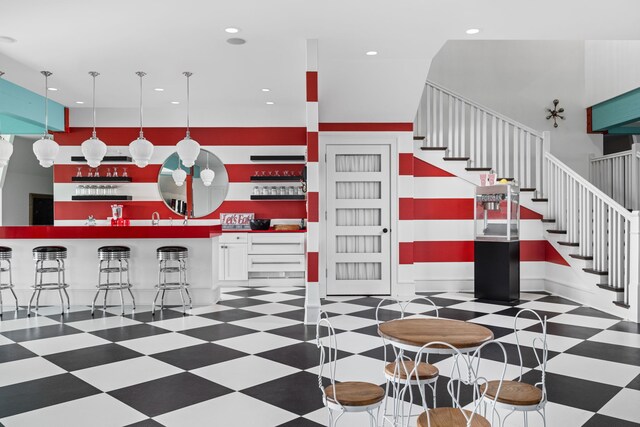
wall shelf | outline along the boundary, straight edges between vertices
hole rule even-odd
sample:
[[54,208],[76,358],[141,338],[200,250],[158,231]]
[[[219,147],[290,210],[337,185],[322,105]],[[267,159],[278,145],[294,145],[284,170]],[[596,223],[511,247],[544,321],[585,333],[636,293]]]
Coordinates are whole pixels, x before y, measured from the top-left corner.
[[305,155],[251,155],[250,158],[251,161],[305,161]]
[[302,180],[302,176],[251,176],[249,181],[275,181],[298,182]]
[[123,183],[132,182],[132,177],[78,177],[74,176],[71,180],[74,182],[100,182],[119,183]]
[[73,195],[72,198],[73,201],[128,201],[132,200],[132,196],[128,195]]
[[305,195],[251,195],[251,200],[305,200]]
[[[103,163],[112,162],[126,162],[130,163],[132,162],[132,158],[128,156],[105,156],[102,161]],[[86,162],[86,158],[83,156],[72,156],[71,159],[72,162]]]

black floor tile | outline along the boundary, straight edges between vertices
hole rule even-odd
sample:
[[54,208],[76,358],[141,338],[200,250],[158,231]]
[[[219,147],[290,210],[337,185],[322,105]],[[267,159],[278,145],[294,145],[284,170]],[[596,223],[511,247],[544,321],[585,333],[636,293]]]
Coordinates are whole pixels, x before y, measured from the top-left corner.
[[600,414],[596,414],[588,420],[582,427],[639,427],[640,423],[636,423],[628,421],[621,419],[610,417]]
[[[447,319],[461,320],[465,321],[480,317],[485,315],[488,313],[477,312],[457,309],[449,308],[444,308],[438,310],[439,317]],[[459,300],[458,303],[462,303]]]
[[3,363],[37,356],[36,354],[30,351],[18,344],[9,344],[0,346],[0,363]]
[[68,371],[74,371],[133,358],[143,356],[142,354],[117,344],[112,343],[108,344],[95,346],[43,356],[44,358]]
[[[546,375],[546,388],[549,401],[593,412],[597,412],[623,388],[566,376],[547,372]],[[531,371],[524,374],[522,380],[527,383],[534,384],[540,380],[540,374],[536,371]]]
[[583,342],[566,351],[566,353],[604,360],[608,361],[640,366],[640,348],[629,347],[593,341],[583,341]]
[[184,316],[183,312],[170,309],[166,307],[161,311],[158,305],[154,314],[152,315],[151,311],[135,312],[129,313],[124,316],[137,321],[144,322],[149,322],[172,319],[182,317]]
[[349,304],[353,304],[371,307],[375,309],[381,301],[383,301],[382,306],[393,304],[393,300],[389,299],[384,300],[380,298],[370,297],[363,297],[352,300],[348,301]]
[[0,388],[0,418],[6,417],[20,413],[29,411],[101,393],[101,391],[76,377],[70,374],[62,374],[7,386]]
[[193,337],[208,341],[216,341],[257,332],[255,330],[234,325],[226,324],[220,324],[216,325],[190,329],[178,332]]
[[287,294],[299,296],[304,296],[306,295],[306,291],[303,286],[301,289],[294,290],[292,291],[284,292],[284,294]]
[[640,390],[640,375],[639,375],[627,385],[626,388],[632,388],[630,389]]
[[489,329],[493,332],[494,336],[494,339],[498,339],[502,337],[514,333],[513,329],[509,328],[500,327],[491,325],[487,325],[483,324],[484,325],[480,325]]
[[168,333],[171,331],[145,324],[140,324],[136,325],[133,325],[89,332],[92,334],[107,340],[114,342],[122,341],[140,338],[162,334]]
[[185,370],[191,370],[206,366],[211,365],[246,356],[247,354],[237,350],[221,346],[211,343],[206,343],[193,346],[181,348],[151,355],[154,358]]
[[610,319],[615,319],[622,320],[618,317],[610,314],[590,307],[581,306],[566,313],[571,314],[582,315],[586,316],[603,318]]
[[[322,397],[321,392],[318,387],[318,376],[307,372],[299,372],[294,374],[248,388],[241,392],[245,394],[278,407],[299,415],[303,415],[323,407]],[[292,390],[299,390],[304,392],[292,392]]]
[[[26,307],[22,307],[16,312],[15,310],[11,310],[12,305],[9,303],[8,309],[5,304],[4,311],[1,318],[0,316],[0,321],[5,321],[9,320],[20,319],[29,317],[27,312]],[[32,311],[31,317],[35,317],[40,316]],[[4,303],[6,304],[6,299]],[[44,315],[40,317],[45,317]],[[15,306],[12,307],[15,308]]]
[[610,330],[632,333],[640,334],[640,323],[638,323],[627,321],[622,321],[608,328]]
[[[514,317],[523,309],[515,307],[512,307],[496,312],[494,314]],[[545,316],[550,319],[563,313],[538,310],[534,310],[543,320]],[[522,318],[537,320],[537,318],[534,314],[529,311],[525,311],[519,316]]]
[[109,392],[110,395],[148,416],[152,417],[224,395],[232,392],[232,390],[190,373],[185,372]]
[[[378,326],[374,324],[374,325],[367,326],[359,329],[354,330],[351,332],[355,332],[372,336],[379,337],[381,337],[380,336],[378,332]],[[382,339],[381,341],[380,340],[382,346]]]
[[[530,368],[534,368],[539,365],[532,347],[520,345],[523,365],[525,369]],[[482,351],[480,356],[484,359],[488,359],[502,362],[504,359],[504,355],[498,346],[494,345],[487,345]],[[520,366],[520,358],[518,354],[518,349],[517,345],[508,343],[501,343],[504,347],[507,354],[507,363],[511,365]],[[561,353],[548,351],[547,360],[549,360]],[[539,357],[542,358],[541,352],[539,352]]]
[[71,322],[89,320],[94,318],[111,317],[116,315],[100,310],[96,309],[93,318],[91,315],[91,310],[90,309],[86,310],[70,312],[65,312],[63,316],[63,314],[57,314],[45,316],[53,320],[69,323]]
[[459,300],[451,299],[435,296],[428,296],[429,299],[439,307],[446,307],[464,302],[465,301]]
[[303,323],[305,316],[305,311],[306,310],[303,309],[299,310],[295,310],[282,313],[278,313],[274,314],[276,316],[285,318],[298,321]]
[[[381,322],[398,319],[401,318],[401,312],[394,310],[389,310],[382,308],[378,311],[378,320]],[[350,316],[353,316],[372,320],[376,320],[376,308],[366,309],[366,310],[349,313]]]
[[305,418],[300,417],[300,418],[295,419],[286,423],[280,425],[277,427],[320,427],[324,425],[320,424],[319,424]]
[[[599,329],[571,325],[551,322],[547,322],[547,333],[551,335],[556,335],[579,339],[587,339],[602,331]],[[536,324],[523,330],[538,332],[542,331],[540,324]]]
[[272,292],[266,291],[259,288],[252,288],[250,289],[246,289],[237,291],[229,292],[225,292],[222,296],[223,301],[224,299],[224,295],[233,295],[245,298],[250,297],[254,297],[268,294],[272,294]]
[[82,331],[63,324],[56,325],[51,325],[34,328],[23,329],[4,332],[1,334],[13,341],[18,342],[49,338],[79,333],[82,333]]
[[281,301],[278,302],[280,303],[290,305],[298,307],[304,307],[306,299],[304,298],[296,298],[296,299]]
[[[316,326],[314,325],[297,324],[285,327],[269,330],[269,333],[294,339],[301,341],[308,341],[316,339]],[[336,334],[343,331],[336,330]]]
[[132,424],[125,426],[128,427],[158,427],[158,426],[162,427],[163,425],[156,421],[151,419],[148,419]]
[[219,304],[225,306],[237,308],[243,308],[258,305],[270,303],[270,301],[263,300],[251,298],[237,298],[239,299],[234,299],[226,301],[220,301]]
[[549,295],[539,299],[535,300],[540,302],[555,303],[569,305],[581,306],[582,305],[574,301],[561,297],[553,295]]
[[[318,366],[320,362],[320,350],[315,344],[307,343],[298,343],[296,344],[267,351],[256,355],[276,362],[277,362],[303,370]],[[350,356],[352,354],[338,350],[338,359]]]
[[223,322],[230,322],[247,319],[255,317],[262,316],[263,314],[240,309],[231,309],[217,312],[207,313],[199,316],[202,317]]

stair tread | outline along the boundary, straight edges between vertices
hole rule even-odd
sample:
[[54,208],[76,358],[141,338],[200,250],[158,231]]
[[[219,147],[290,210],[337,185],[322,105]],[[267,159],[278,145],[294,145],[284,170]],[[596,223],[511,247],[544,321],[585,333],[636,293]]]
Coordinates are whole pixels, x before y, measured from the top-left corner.
[[549,233],[554,234],[565,234],[568,232],[565,230],[559,230],[551,229],[546,231]]
[[625,289],[621,288],[617,288],[610,286],[606,284],[596,284],[599,288],[610,291],[618,293],[623,293]]
[[575,259],[586,260],[593,260],[593,256],[584,256],[577,254],[570,254],[569,256]]
[[513,181],[514,179],[515,178],[503,177],[498,177],[497,180],[498,181],[502,180]]
[[447,149],[447,147],[426,147],[422,146],[424,147],[420,147],[421,150],[426,151],[446,151]]
[[629,307],[630,309],[630,305],[620,301],[613,301],[614,304],[620,307],[628,309]]
[[579,243],[577,242],[558,242],[558,244],[564,246],[579,247]]
[[532,198],[531,200],[534,202],[548,202],[548,199],[546,198]]
[[423,140],[427,137],[423,136],[419,136],[415,135],[413,136],[413,140]]
[[535,188],[522,188],[521,187],[520,192],[533,192],[537,189]]
[[544,223],[554,223],[557,221],[554,219],[543,218],[540,220]]
[[486,171],[488,172],[492,170],[492,168],[488,167],[466,167],[468,168],[464,168],[468,171]]
[[608,275],[608,271],[602,271],[596,270],[592,268],[583,268],[583,272],[584,270],[585,272],[597,275]]
[[448,161],[467,161],[471,158],[467,157],[444,157],[443,160]]

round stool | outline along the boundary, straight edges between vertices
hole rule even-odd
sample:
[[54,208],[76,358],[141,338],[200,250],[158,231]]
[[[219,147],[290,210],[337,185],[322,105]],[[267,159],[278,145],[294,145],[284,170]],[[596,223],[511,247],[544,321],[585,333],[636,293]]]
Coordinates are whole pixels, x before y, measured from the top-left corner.
[[[95,310],[95,304],[100,292],[104,290],[104,295],[103,310],[106,310],[108,290],[118,290],[120,295],[121,309],[121,315],[124,315],[124,302],[123,289],[128,290],[132,300],[133,310],[135,310],[135,299],[131,289],[132,286],[129,279],[129,270],[130,248],[125,246],[105,246],[98,248],[99,270],[99,275],[97,287],[97,291],[93,299],[91,313],[93,317]],[[115,275],[115,280],[111,281],[111,275]],[[106,281],[103,283],[103,278],[106,274]]]
[[[34,297],[36,298],[35,310],[37,313],[39,306],[39,299],[41,291],[46,290],[58,290],[61,302],[62,314],[64,314],[64,301],[62,293],[64,292],[67,300],[67,309],[70,309],[70,303],[69,296],[66,290],[68,286],[65,282],[65,260],[67,257],[67,248],[60,246],[41,246],[33,249],[33,258],[36,262],[35,267],[35,280],[34,285],[30,288],[34,289],[28,305],[28,317],[31,313],[31,308]],[[57,280],[50,282],[44,282],[44,278],[45,274],[57,274]],[[50,263],[48,267],[46,263]]]
[[[16,305],[16,312],[19,309],[18,300],[13,288],[11,267],[12,249],[8,247],[0,246],[0,317],[2,317],[3,311],[3,306],[2,291],[6,289],[10,290],[13,295]],[[2,273],[8,272],[8,282],[3,282],[2,277]],[[6,262],[6,267],[2,264]]]
[[[192,309],[192,300],[188,290],[186,260],[188,256],[188,248],[180,246],[164,246],[157,249],[157,257],[159,261],[159,273],[158,284],[156,287],[157,291],[152,304],[152,316],[155,312],[156,300],[162,290],[161,305],[161,311],[164,307],[164,298],[166,290],[179,290],[183,308],[183,313],[186,314],[186,308],[183,289],[189,300],[189,308]],[[177,281],[169,281],[167,276],[172,274],[177,275]]]

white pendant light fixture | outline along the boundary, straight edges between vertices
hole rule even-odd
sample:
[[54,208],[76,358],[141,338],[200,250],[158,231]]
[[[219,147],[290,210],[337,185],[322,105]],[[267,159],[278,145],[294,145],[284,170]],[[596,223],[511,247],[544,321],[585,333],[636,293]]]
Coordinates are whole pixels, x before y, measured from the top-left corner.
[[135,73],[140,77],[140,133],[138,138],[129,144],[129,151],[136,166],[143,168],[148,165],[154,150],[154,146],[151,142],[144,138],[143,131],[143,78],[146,74],[145,72],[139,71]]
[[35,142],[33,145],[33,151],[41,166],[47,168],[52,166],[59,150],[58,144],[53,140],[53,136],[48,133],[48,77],[52,75],[52,73],[48,71],[41,71],[41,73],[45,78],[45,127],[43,137]]
[[107,150],[106,144],[96,137],[96,122],[95,91],[95,80],[99,73],[94,71],[88,73],[93,79],[93,127],[92,136],[81,144],[82,153],[90,167],[94,168],[98,167],[106,154]]
[[178,166],[172,173],[172,177],[176,185],[179,187],[183,185],[186,179],[187,175],[186,171],[180,166],[180,159],[178,159]]
[[[6,166],[13,152],[13,144],[4,138],[0,134],[0,166]],[[5,73],[0,71],[0,80]]]
[[206,169],[200,171],[200,178],[202,179],[204,186],[209,187],[212,183],[215,177],[215,172],[209,168],[209,153],[210,152],[206,151],[206,156],[207,160]]
[[189,79],[193,73],[184,71],[183,75],[185,75],[187,79],[187,125],[185,138],[179,142],[176,147],[178,155],[186,167],[192,167],[195,163],[200,151],[200,144],[190,137],[190,113],[189,109],[190,103],[190,92]]

